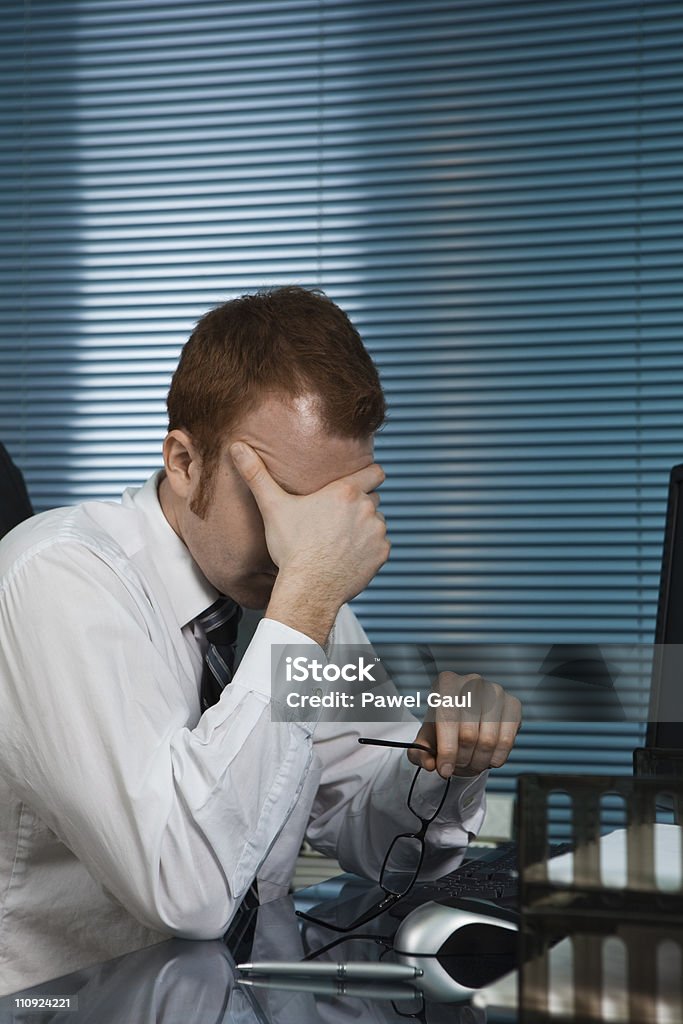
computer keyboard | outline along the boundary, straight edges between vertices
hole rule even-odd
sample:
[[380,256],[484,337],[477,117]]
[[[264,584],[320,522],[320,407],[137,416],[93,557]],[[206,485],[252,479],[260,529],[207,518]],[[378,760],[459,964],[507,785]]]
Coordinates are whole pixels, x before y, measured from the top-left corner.
[[[518,903],[517,847],[515,843],[505,843],[477,857],[468,859],[453,872],[437,880],[415,884],[412,890],[394,905],[389,914],[401,919],[414,909],[428,901],[454,897],[487,899],[505,907],[516,908]],[[573,849],[569,842],[550,846],[549,856],[555,856]]]

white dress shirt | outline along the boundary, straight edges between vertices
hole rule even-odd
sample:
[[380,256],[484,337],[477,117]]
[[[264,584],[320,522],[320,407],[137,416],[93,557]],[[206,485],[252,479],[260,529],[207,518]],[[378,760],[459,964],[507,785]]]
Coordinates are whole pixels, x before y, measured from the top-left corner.
[[[94,502],[44,513],[16,527],[0,545],[0,994],[5,994],[174,935],[197,939],[220,938],[256,874],[262,901],[285,893],[304,834],[316,849],[337,857],[343,868],[376,879],[390,838],[412,823],[404,801],[414,772],[403,750],[358,746],[359,725],[270,720],[270,645],[313,641],[275,620],[262,619],[232,681],[216,705],[200,716],[199,697],[204,639],[193,621],[217,596],[164,516],[157,498],[158,473],[141,488],[126,490],[121,502]],[[474,779],[454,779],[442,814],[428,834],[427,870],[434,875],[453,869],[483,820],[485,773]],[[337,645],[369,642],[351,609],[343,607],[333,632]],[[385,738],[413,739],[419,724],[407,715],[404,722],[364,724],[361,731]]]

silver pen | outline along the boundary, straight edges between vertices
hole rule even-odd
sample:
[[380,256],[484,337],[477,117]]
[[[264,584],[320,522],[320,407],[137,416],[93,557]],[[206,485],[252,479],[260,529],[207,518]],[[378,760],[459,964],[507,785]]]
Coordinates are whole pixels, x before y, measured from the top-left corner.
[[238,985],[257,989],[302,992],[318,995],[344,996],[374,1000],[384,1000],[403,1001],[414,1000],[417,992],[413,985],[395,980],[380,981],[340,980],[335,978],[293,977],[270,977],[257,975],[253,977],[243,976],[238,977]]
[[408,965],[373,962],[350,962],[344,963],[297,961],[263,961],[237,965],[237,970],[251,974],[276,976],[333,978],[339,980],[353,979],[360,980],[381,980],[406,981],[413,980],[423,974],[422,969]]

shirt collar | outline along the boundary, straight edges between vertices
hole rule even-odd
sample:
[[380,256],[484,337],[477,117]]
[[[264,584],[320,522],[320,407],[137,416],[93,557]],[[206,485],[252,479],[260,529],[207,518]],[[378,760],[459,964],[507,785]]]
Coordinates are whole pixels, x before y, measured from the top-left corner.
[[220,595],[202,573],[186,545],[175,532],[166,518],[159,502],[158,487],[165,470],[161,470],[152,475],[140,489],[126,492],[124,503],[128,500],[142,515],[147,550],[165,590],[181,628],[189,623],[210,606]]

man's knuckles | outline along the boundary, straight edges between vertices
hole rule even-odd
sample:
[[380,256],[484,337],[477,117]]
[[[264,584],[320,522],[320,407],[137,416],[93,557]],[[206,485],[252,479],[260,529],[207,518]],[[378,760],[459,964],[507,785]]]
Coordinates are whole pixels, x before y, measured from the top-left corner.
[[471,722],[461,722],[459,726],[458,735],[458,746],[465,748],[473,748],[477,743],[479,736],[479,724]]
[[350,479],[341,479],[333,484],[332,488],[335,500],[343,507],[356,505],[361,497],[366,497],[357,484]]
[[476,744],[476,751],[491,755],[496,749],[498,746],[497,738],[493,737],[489,738],[485,736],[480,735]]

